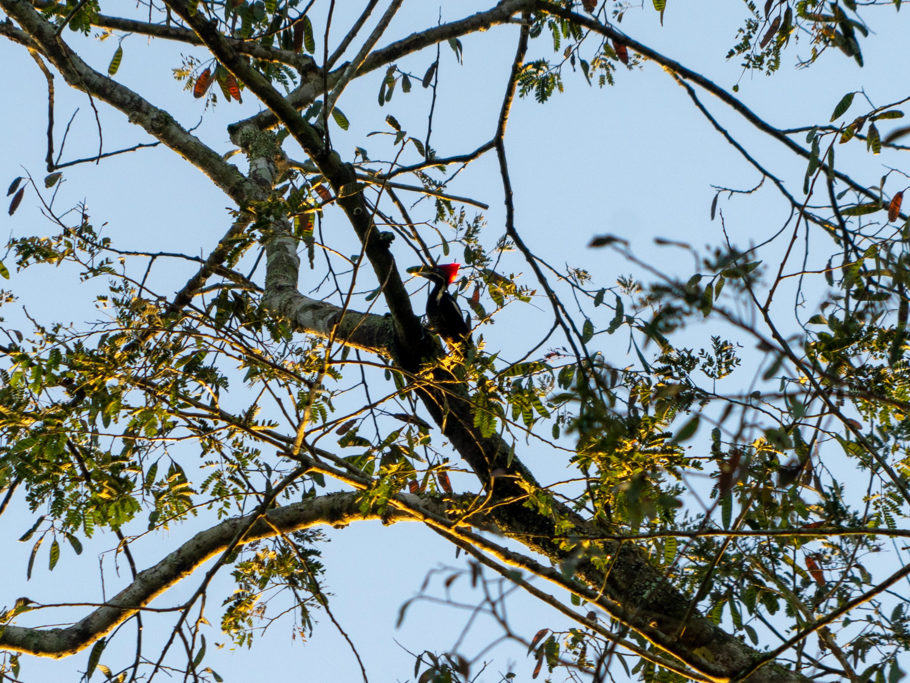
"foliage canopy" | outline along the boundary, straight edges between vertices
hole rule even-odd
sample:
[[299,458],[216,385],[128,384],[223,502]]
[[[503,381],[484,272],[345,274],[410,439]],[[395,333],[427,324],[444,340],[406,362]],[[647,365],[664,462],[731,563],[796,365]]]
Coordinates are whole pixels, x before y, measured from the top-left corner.
[[[25,576],[82,563],[83,544],[101,539],[129,569],[101,604],[88,604],[73,585],[68,607],[7,594],[0,627],[1,675],[27,677],[26,657],[88,654],[84,677],[146,681],[179,672],[187,680],[231,680],[206,646],[206,635],[248,645],[275,620],[304,636],[335,621],[331,605],[348,597],[321,563],[322,527],[416,521],[464,554],[442,583],[465,576],[478,611],[491,616],[504,636],[525,645],[530,659],[499,675],[599,681],[626,675],[648,681],[897,681],[909,639],[903,523],[910,508],[908,310],[910,224],[903,209],[904,98],[877,106],[872,87],[838,94],[831,116],[778,129],[741,95],[625,32],[633,14],[660,32],[666,13],[693,11],[662,0],[636,7],[612,0],[500,0],[452,20],[396,0],[336,4],[333,0],[161,0],[130,8],[98,0],[0,0],[0,36],[32,57],[48,86],[47,175],[15,177],[8,189],[12,234],[1,262],[3,318],[0,327],[0,514],[29,511],[20,540],[31,545]],[[524,228],[535,203],[561,200],[514,182],[509,116],[523,97],[545,118],[566,89],[582,84],[606,88],[656,69],[759,180],[749,188],[723,182],[709,189],[708,246],[663,238],[646,255],[596,225],[564,229],[543,252]],[[808,68],[865,66],[875,24],[902,18],[900,0],[744,2],[727,59],[773,80],[788,59]],[[103,187],[76,203],[68,188],[85,168],[148,154],[159,146],[231,201],[220,214],[190,192],[157,203],[179,202],[188,224],[138,243],[89,211]],[[413,270],[459,259],[462,274],[451,287],[474,324],[473,342],[445,344],[420,318],[424,292]],[[417,654],[413,676],[421,682],[482,680],[487,656],[452,650]],[[68,155],[70,122],[60,127],[58,77],[88,102],[96,127],[85,159]],[[476,102],[459,73],[472,49],[502,68],[496,99]],[[550,611],[552,622],[528,634],[507,619],[504,596],[518,588]],[[555,265],[571,236],[631,275]],[[69,316],[38,313],[35,272],[65,299],[75,289],[85,309]],[[481,144],[460,137],[437,102],[457,101],[461,120],[489,115]],[[143,141],[110,150],[104,133],[125,120]],[[764,204],[785,208],[785,218],[767,229],[749,222],[749,211]],[[138,77],[124,67],[152,45],[163,48]],[[597,122],[553,120],[537,136]],[[194,533],[169,554],[161,549],[170,532]],[[773,143],[790,159],[765,163],[760,150]],[[219,234],[189,222],[202,205]],[[143,623],[153,621],[166,636],[143,643]],[[148,177],[134,189],[138,198],[164,179]],[[172,599],[176,584],[189,575],[190,592]],[[554,164],[571,174],[575,149]],[[36,112],[21,111],[22,126],[33,126]],[[195,128],[180,123],[205,111]],[[44,219],[27,221],[30,203]]]

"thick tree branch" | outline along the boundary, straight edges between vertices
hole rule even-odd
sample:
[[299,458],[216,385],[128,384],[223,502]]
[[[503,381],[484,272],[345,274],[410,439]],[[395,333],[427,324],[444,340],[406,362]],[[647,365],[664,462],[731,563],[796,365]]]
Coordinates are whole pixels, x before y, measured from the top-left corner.
[[[572,550],[556,535],[563,526],[597,533],[569,508],[554,501],[547,513],[525,506],[530,494],[541,493],[532,475],[514,455],[512,447],[500,436],[484,437],[474,425],[474,407],[467,386],[450,371],[423,363],[435,354],[417,320],[386,245],[378,237],[370,208],[366,203],[352,166],[327,147],[320,131],[306,122],[297,111],[304,87],[292,98],[283,98],[216,27],[179,0],[167,3],[178,12],[215,57],[256,95],[301,144],[334,188],[340,205],[357,232],[384,292],[392,317],[387,324],[383,318],[353,314],[332,318],[332,310],[297,293],[296,243],[285,232],[268,239],[270,265],[266,286],[266,304],[308,329],[335,337],[345,323],[350,340],[375,325],[376,335],[385,337],[384,346],[374,345],[401,359],[402,348],[409,352],[404,365],[417,380],[411,382],[447,438],[477,474],[486,489],[489,515],[506,535],[555,562],[565,562]],[[755,652],[698,615],[687,622],[685,632],[677,637],[687,601],[633,544],[604,541],[597,556],[570,557],[577,562],[575,576],[585,583],[574,588],[577,594],[606,606],[610,613],[667,652],[719,681],[734,677],[757,663]],[[189,557],[175,558],[167,574],[163,562],[139,576],[134,586],[72,628],[38,632],[43,634],[76,633],[82,648],[108,631],[218,550],[204,550],[222,542],[213,530],[207,530],[200,542],[202,549],[188,548]],[[125,95],[134,95],[81,63],[27,4],[13,0],[0,0],[0,5],[14,16],[70,82],[127,111]],[[411,36],[369,55],[356,73],[361,74],[442,40],[510,21],[516,12],[541,9],[558,15],[561,9],[539,0],[504,0],[491,10]],[[177,132],[162,113],[137,96],[140,125],[167,129],[159,138],[198,164],[210,161]],[[62,635],[50,644],[40,640],[31,651],[60,656],[72,652]],[[771,665],[758,670],[751,680],[762,681],[799,680]],[[253,193],[242,175],[235,191],[246,198],[267,196],[271,183],[259,183]],[[255,125],[266,125],[267,116],[233,128],[240,143]],[[645,54],[644,48],[599,23],[599,32],[612,31],[620,41]],[[535,571],[567,583],[560,573],[540,565]],[[490,543],[465,535],[471,542],[492,552]],[[328,81],[335,84],[348,67],[342,65]],[[20,632],[20,645],[37,633],[28,629]],[[594,560],[610,559],[607,573]],[[572,20],[584,26],[586,18],[570,13]],[[665,65],[675,64],[650,50],[652,59],[662,58]],[[0,638],[0,648],[10,635],[10,626]],[[318,97],[319,89],[310,83],[308,93]],[[495,552],[519,561],[503,548]],[[714,660],[706,663],[703,651],[710,651]],[[234,187],[222,179],[220,186]]]
[[8,38],[13,41],[31,49],[37,49],[37,46],[27,33],[18,28],[8,19],[0,23],[0,35]]
[[[338,205],[343,209],[361,242],[383,292],[385,300],[391,312],[397,338],[411,348],[419,348],[425,336],[423,329],[413,312],[408,294],[401,280],[387,244],[379,236],[373,221],[373,215],[363,196],[362,188],[351,165],[343,162],[335,151],[326,147],[319,131],[305,120],[288,100],[279,93],[265,77],[249,65],[244,58],[236,53],[213,24],[205,20],[200,14],[192,12],[187,4],[181,0],[170,0],[166,3],[191,26],[219,61],[271,109],[312,159],[335,190]],[[243,144],[244,129],[234,128],[234,137]]]
[[[193,45],[204,45],[198,36],[191,30],[177,26],[158,24],[111,16],[99,15],[92,19],[92,25],[102,28],[140,34],[152,37],[181,42]],[[278,48],[267,47],[257,40],[245,40],[225,38],[238,53],[245,54],[258,60],[288,64],[304,74],[314,73],[317,67],[315,61],[308,55]]]
[[224,161],[221,156],[179,125],[168,112],[156,107],[136,93],[88,66],[56,33],[56,27],[45,19],[28,3],[18,0],[0,0],[0,7],[21,26],[44,56],[57,68],[69,85],[109,104],[127,115],[131,122],[143,128],[146,132],[186,158],[204,173],[242,208],[259,197],[255,189],[234,166]]
[[388,357],[394,355],[394,330],[390,318],[373,314],[365,314],[343,309],[333,304],[304,296],[297,289],[300,260],[296,252],[298,243],[286,230],[269,237],[267,244],[267,263],[266,284],[263,303],[268,309],[288,319],[297,330],[314,334],[324,338],[332,338],[346,345]]
[[[0,632],[0,649],[55,658],[60,658],[77,653],[109,633],[118,625],[146,606],[157,596],[191,574],[206,561],[224,551],[239,531],[251,524],[250,515],[226,520],[197,534],[153,566],[141,572],[129,586],[81,620],[68,627],[48,629],[21,627],[7,624]],[[411,516],[397,510],[363,514],[360,509],[360,493],[337,493],[270,510],[258,521],[252,524],[240,544],[276,536],[276,532],[288,533],[323,525],[341,526],[367,519],[381,519],[385,522],[414,520]],[[414,496],[417,505],[445,515],[445,506],[435,501],[419,500]]]

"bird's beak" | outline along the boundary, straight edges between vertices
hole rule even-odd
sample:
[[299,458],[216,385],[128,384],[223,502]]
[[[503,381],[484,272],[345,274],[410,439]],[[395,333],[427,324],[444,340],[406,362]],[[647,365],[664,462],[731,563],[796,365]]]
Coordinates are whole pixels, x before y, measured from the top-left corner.
[[410,273],[409,274],[427,278],[433,277],[435,271],[431,267],[421,266],[409,267],[406,272]]

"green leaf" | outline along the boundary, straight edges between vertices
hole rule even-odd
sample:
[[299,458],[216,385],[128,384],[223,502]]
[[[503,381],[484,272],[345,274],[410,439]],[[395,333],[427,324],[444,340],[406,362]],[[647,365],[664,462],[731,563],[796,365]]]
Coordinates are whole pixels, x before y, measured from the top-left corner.
[[742,628],[742,616],[738,605],[736,600],[729,600],[728,604],[731,614],[731,618],[734,624],[735,628],[739,629]]
[[147,471],[144,481],[144,487],[147,489],[151,489],[151,487],[154,483],[157,474],[158,464],[157,462],[151,464]]
[[867,149],[877,156],[881,151],[881,139],[877,128],[873,122],[869,127],[867,134]]
[[783,364],[784,360],[784,355],[777,355],[766,371],[762,374],[762,379],[766,381],[770,379],[776,375],[780,369]]
[[49,570],[53,570],[59,560],[60,554],[60,546],[58,540],[54,539],[52,543],[50,548],[49,559]]
[[725,269],[722,273],[723,278],[734,279],[744,277],[756,269],[761,263],[761,261],[754,261],[743,264],[739,264],[732,268]]
[[649,364],[642,353],[633,335],[631,340],[636,353],[643,367],[646,371],[650,372],[651,369]]
[[106,639],[101,637],[94,645],[90,653],[85,675],[86,681],[90,678],[98,664],[100,657],[106,646]]
[[869,203],[865,203],[846,208],[841,210],[841,214],[847,216],[859,216],[873,213],[883,208],[881,203],[877,202],[871,202]]
[[7,268],[1,260],[0,263],[0,277],[1,277],[8,280],[10,276]]
[[120,66],[122,60],[123,52],[122,44],[117,46],[117,48],[109,64],[108,69],[108,73],[111,77],[116,74]]
[[732,504],[733,498],[731,494],[728,492],[723,495],[723,498],[721,504],[722,524],[724,529],[729,529],[732,521]]
[[668,536],[664,542],[664,551],[663,556],[664,564],[667,565],[671,564],[675,558],[677,550],[677,539],[673,536]]
[[336,106],[332,111],[332,115],[333,119],[338,126],[343,130],[348,130],[349,126],[349,121],[341,110]]
[[680,443],[690,438],[694,435],[698,428],[700,420],[700,416],[696,415],[686,422],[673,439],[673,443]]
[[653,0],[653,5],[655,9],[660,12],[664,12],[666,5],[666,0]]
[[831,116],[830,121],[834,121],[844,114],[851,105],[855,95],[855,92],[850,92],[843,96],[836,106]]
[[698,305],[699,311],[700,309],[704,316],[708,316],[713,308],[713,300],[714,288],[711,286],[707,286],[703,291]]
[[44,183],[46,188],[50,188],[57,183],[62,175],[62,172],[54,172],[45,177]]
[[7,196],[12,195],[18,188],[20,184],[23,179],[24,178],[20,176],[15,178],[11,183],[8,189]]
[[304,46],[307,52],[311,54],[315,53],[315,42],[312,24],[308,16],[304,16],[302,21]]
[[83,552],[83,547],[81,543],[78,538],[71,534],[67,533],[66,537],[72,547],[77,556]]
[[723,599],[715,605],[710,611],[707,616],[710,621],[717,625],[722,621],[723,608],[727,600]]
[[608,326],[607,331],[609,334],[613,334],[620,326],[623,322],[624,316],[623,304],[621,298],[617,295],[615,295],[616,304],[615,305],[615,314]]
[[25,542],[29,540],[42,522],[45,518],[42,514],[35,522],[32,527],[21,536],[18,540],[21,542]]
[[430,66],[426,72],[422,80],[422,87],[427,89],[430,85],[436,72],[438,65],[438,61],[434,61]]
[[899,119],[904,117],[904,113],[899,110],[887,110],[876,115],[870,118],[872,120]]
[[590,341],[594,334],[594,327],[592,321],[586,317],[583,327],[581,338],[582,343],[585,344]]
[[454,52],[457,60],[461,65],[463,57],[463,48],[460,40],[456,38],[449,38],[448,42],[450,46]]
[[197,669],[203,660],[206,650],[206,643],[204,635],[201,638],[201,644],[200,648],[195,657],[193,661],[193,667]]

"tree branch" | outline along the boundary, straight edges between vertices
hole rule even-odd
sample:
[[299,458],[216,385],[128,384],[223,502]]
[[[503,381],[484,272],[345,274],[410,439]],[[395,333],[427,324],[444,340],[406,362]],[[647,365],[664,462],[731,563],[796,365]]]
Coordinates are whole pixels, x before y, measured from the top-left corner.
[[[443,41],[487,29],[495,25],[507,23],[515,13],[527,8],[535,0],[502,0],[496,7],[475,14],[460,20],[441,25],[412,35],[377,50],[366,57],[356,72],[355,78],[388,65],[397,60]],[[293,107],[298,109],[309,104],[322,94],[321,86],[312,81],[300,86],[288,96],[288,101]],[[235,130],[250,125],[263,129],[270,128],[278,124],[280,119],[275,112],[267,110],[234,125]],[[334,88],[350,64],[344,63],[327,75],[326,82],[329,89]]]
[[394,355],[394,331],[391,320],[387,317],[373,314],[365,314],[343,309],[333,304],[305,296],[297,290],[300,260],[296,252],[298,242],[284,230],[268,238],[266,284],[263,303],[268,309],[290,320],[297,330],[315,334],[324,338],[333,338],[346,345],[389,357]]
[[[79,621],[68,627],[45,629],[5,625],[0,632],[0,650],[59,658],[77,653],[109,633],[117,626],[147,605],[157,596],[191,574],[202,564],[225,550],[238,532],[251,523],[251,515],[226,520],[197,534],[153,566],[141,572],[129,586]],[[243,544],[276,536],[276,531],[287,533],[323,525],[341,526],[362,520],[381,519],[385,522],[414,521],[413,517],[397,510],[363,514],[360,509],[360,493],[334,493],[271,510],[253,524],[239,543]],[[420,499],[419,506],[428,507],[442,515],[446,515],[444,503]]]
[[[401,280],[388,246],[379,236],[372,218],[373,214],[366,202],[352,166],[342,161],[337,152],[325,146],[319,131],[302,117],[289,100],[281,95],[263,75],[254,69],[232,49],[214,25],[206,21],[200,14],[192,12],[184,0],[168,0],[167,4],[188,23],[221,63],[253,92],[274,113],[315,163],[334,189],[338,205],[343,209],[362,244],[383,292],[384,297],[391,313],[397,338],[410,348],[419,348],[424,345],[425,333],[413,311],[408,294]],[[234,128],[233,137],[243,145],[243,138],[252,132],[250,128]]]
[[143,128],[146,132],[186,158],[198,168],[242,208],[258,197],[256,190],[234,166],[224,161],[221,156],[179,125],[168,112],[156,107],[133,91],[90,67],[56,35],[56,28],[41,16],[30,4],[19,0],[0,0],[0,8],[17,21],[43,55],[55,66],[70,86],[108,103],[128,116],[131,122]]

